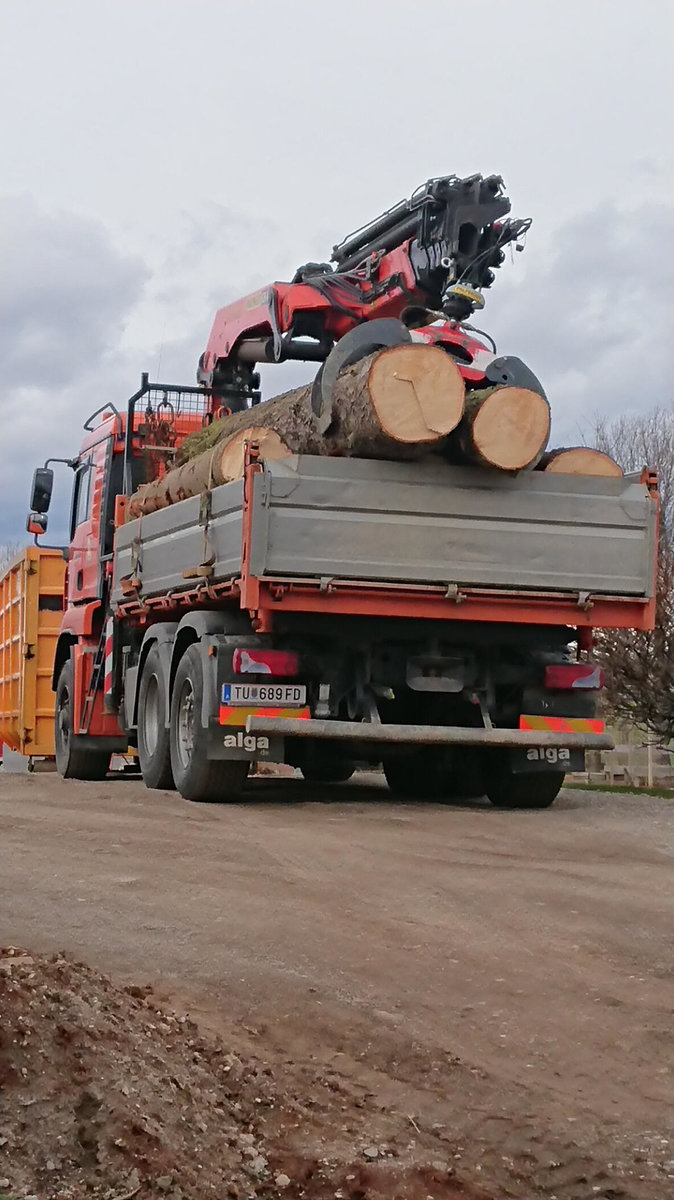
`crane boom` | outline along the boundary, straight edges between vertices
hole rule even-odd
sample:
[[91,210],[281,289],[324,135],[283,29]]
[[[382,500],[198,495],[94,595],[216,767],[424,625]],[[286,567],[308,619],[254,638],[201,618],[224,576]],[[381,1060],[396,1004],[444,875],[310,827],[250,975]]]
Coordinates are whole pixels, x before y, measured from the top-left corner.
[[215,392],[215,406],[235,411],[260,400],[257,364],[299,360],[323,363],[341,338],[366,322],[394,318],[414,339],[442,344],[456,359],[468,382],[477,383],[484,377],[485,344],[471,335],[466,323],[471,314],[484,306],[483,292],[494,282],[494,272],[504,260],[504,246],[514,242],[519,245],[532,220],[508,218],[511,206],[500,176],[475,175],[462,179],[452,175],[435,178],[333,247],[331,262],[303,264],[289,283],[276,282],[217,311],[207,346],[200,359],[197,380]]

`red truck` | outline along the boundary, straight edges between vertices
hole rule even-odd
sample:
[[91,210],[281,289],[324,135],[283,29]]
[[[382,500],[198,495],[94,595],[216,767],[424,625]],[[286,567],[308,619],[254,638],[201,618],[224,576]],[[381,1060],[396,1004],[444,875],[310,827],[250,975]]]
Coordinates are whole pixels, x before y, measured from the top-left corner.
[[[226,800],[240,794],[252,761],[289,762],[311,780],[347,780],[357,763],[382,763],[390,787],[396,794],[444,797],[484,794],[501,807],[546,806],[554,800],[566,771],[582,769],[583,749],[612,745],[596,712],[602,678],[591,658],[592,630],[607,627],[653,628],[657,490],[653,474],[612,479],[523,472],[515,478],[468,467],[303,456],[263,465],[250,445],[244,478],[131,522],[124,521],[125,500],[202,421],[209,398],[204,389],[151,384],[145,379],[123,414],[108,406],[88,421],[81,451],[70,464],[75,470],[63,613],[54,660],[55,748],[58,769],[65,778],[103,778],[112,753],[136,746],[147,786],[178,789],[189,800]],[[53,477],[49,463],[35,472],[30,529],[43,533]]]
[[[466,320],[481,305],[508,243],[517,243],[531,222],[510,220],[500,176],[435,179],[334,248],[331,264],[304,264],[289,284],[275,284],[219,311],[198,368],[199,388],[152,384],[145,378],[122,412],[109,403],[90,418],[76,459],[62,624],[54,661],[56,761],[63,776],[90,780],[105,775],[111,754],[135,746],[147,786],[177,789],[190,800],[224,800],[239,795],[253,761],[290,762],[309,780],[345,781],[359,763],[381,763],[394,794],[424,796],[482,795],[503,808],[551,805],[567,771],[582,769],[584,749],[612,745],[597,711],[603,678],[591,655],[595,628],[653,628],[658,484],[653,474],[608,478],[527,470],[514,474],[438,461],[419,463],[300,455],[264,464],[251,441],[243,477],[128,522],[126,502],[140,484],[164,474],[187,436],[221,414],[259,402],[257,364],[302,358],[320,364],[310,399],[317,430],[329,426],[332,386],[340,370],[379,347],[417,341],[438,345],[453,358],[468,388],[508,384],[542,392],[541,384],[521,360],[503,355]],[[44,532],[53,478],[49,462],[35,473],[29,527],[38,537]]]

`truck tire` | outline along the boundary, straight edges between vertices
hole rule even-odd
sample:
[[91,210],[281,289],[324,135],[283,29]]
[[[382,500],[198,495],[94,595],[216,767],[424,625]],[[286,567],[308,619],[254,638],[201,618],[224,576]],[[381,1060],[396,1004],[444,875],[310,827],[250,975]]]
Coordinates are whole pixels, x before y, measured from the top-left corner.
[[166,680],[158,648],[153,644],[144,663],[140,684],[138,703],[138,753],[140,768],[146,788],[172,790],[175,786],[171,764],[170,745],[170,731],[165,727],[166,697]]
[[250,764],[244,760],[207,760],[207,731],[201,724],[201,709],[204,683],[200,650],[197,645],[192,645],[186,651],[178,665],[172,691],[170,726],[170,753],[173,776],[178,791],[185,799],[197,802],[224,803],[238,798],[247,777]]
[[456,748],[452,754],[450,766],[445,778],[445,785],[444,794],[447,801],[452,803],[475,800],[485,795],[484,779],[479,756],[472,748]]
[[514,774],[505,766],[501,768],[495,763],[485,771],[486,794],[494,807],[509,809],[543,809],[551,806],[559,793],[565,777],[564,772],[538,772],[522,774]]
[[72,656],[62,667],[57,683],[55,703],[55,724],[54,733],[56,766],[59,773],[63,778],[75,779],[85,781],[99,781],[104,779],[109,769],[111,753],[105,751],[76,748],[72,747],[72,727],[73,665]]
[[429,754],[422,751],[416,751],[410,754],[392,756],[383,760],[383,770],[389,788],[394,795],[414,799],[444,799],[447,791],[445,773]]
[[342,783],[350,779],[354,773],[355,767],[353,763],[337,757],[333,758],[325,757],[311,756],[300,768],[304,779],[309,782],[316,783]]

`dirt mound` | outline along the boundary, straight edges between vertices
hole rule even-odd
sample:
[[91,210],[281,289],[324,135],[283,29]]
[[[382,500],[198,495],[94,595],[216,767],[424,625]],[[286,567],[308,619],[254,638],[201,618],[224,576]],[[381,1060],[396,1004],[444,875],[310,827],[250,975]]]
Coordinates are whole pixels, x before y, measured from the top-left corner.
[[[342,1128],[312,1109],[312,1087],[325,1090],[330,1081],[316,1078],[302,1097],[285,1090],[265,1060],[231,1052],[220,1036],[201,1031],[192,1020],[158,1001],[151,987],[117,987],[109,978],[62,954],[46,958],[9,948],[0,952],[0,1196],[31,1196],[41,1200],[74,1200],[90,1196],[105,1200],[180,1200],[278,1198],[293,1200],[482,1200],[485,1194],[458,1181],[449,1162],[414,1163],[405,1149],[404,1140],[374,1141],[364,1120],[361,1135],[346,1153]],[[294,1130],[311,1126],[315,1154],[298,1153]]]

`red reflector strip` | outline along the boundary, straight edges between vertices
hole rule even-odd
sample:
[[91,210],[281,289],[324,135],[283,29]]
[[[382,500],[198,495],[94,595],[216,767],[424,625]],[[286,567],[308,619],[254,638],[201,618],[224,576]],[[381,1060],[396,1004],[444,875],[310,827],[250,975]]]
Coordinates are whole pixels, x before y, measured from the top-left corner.
[[250,649],[237,648],[233,653],[232,663],[234,672],[238,674],[263,674],[278,677],[293,677],[298,674],[299,664],[298,655],[292,652],[280,651],[266,651]]
[[567,733],[585,733],[602,734],[605,729],[605,723],[602,719],[582,718],[568,718],[548,716],[526,715],[521,715],[519,721],[519,729],[525,731]]
[[602,688],[604,684],[604,674],[602,668],[592,663],[583,663],[581,664],[564,664],[548,665],[545,670],[545,687],[551,689],[580,689],[597,690]]
[[298,708],[245,707],[220,705],[219,712],[219,725],[245,726],[248,716],[262,716],[282,718],[310,719],[310,707]]

